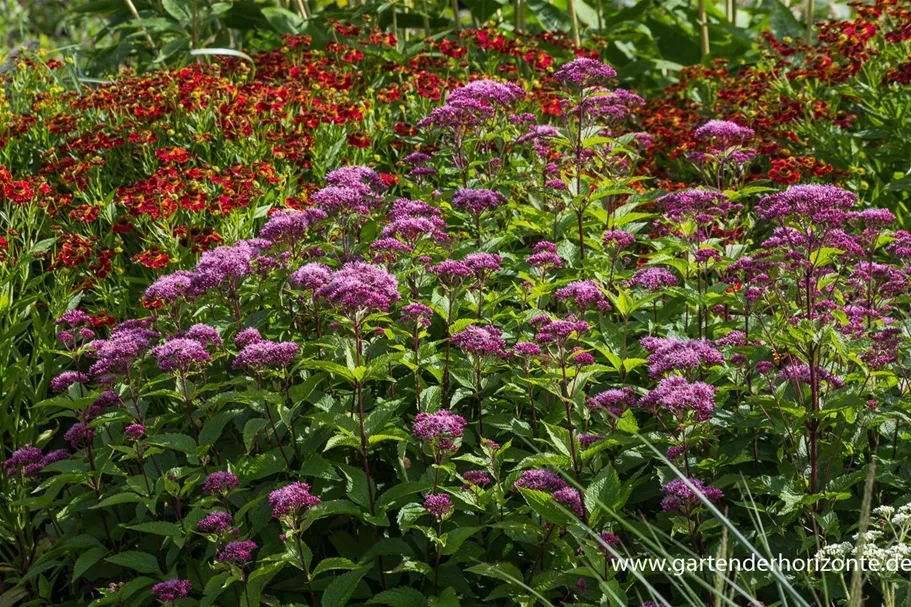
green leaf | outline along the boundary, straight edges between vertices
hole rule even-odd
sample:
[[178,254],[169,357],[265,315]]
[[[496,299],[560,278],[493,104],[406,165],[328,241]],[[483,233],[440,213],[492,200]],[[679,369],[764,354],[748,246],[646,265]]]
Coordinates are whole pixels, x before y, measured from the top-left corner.
[[207,420],[199,436],[200,445],[214,445],[216,441],[220,438],[225,426],[233,419],[237,416],[239,412],[233,410],[231,411],[224,411],[219,413],[211,419]]
[[245,448],[248,453],[252,450],[253,442],[258,433],[262,431],[268,423],[268,420],[264,418],[255,418],[247,421],[244,426],[243,437]]
[[450,555],[455,554],[466,540],[481,529],[481,527],[460,527],[443,535],[441,539],[445,542],[444,547],[440,552],[444,555]]
[[316,577],[322,573],[333,570],[350,570],[356,568],[357,564],[348,559],[339,557],[330,557],[322,560],[312,572],[312,577]]
[[436,597],[432,596],[428,598],[428,607],[460,607],[460,600],[454,588],[449,587],[437,596]]
[[349,600],[363,576],[369,571],[370,567],[363,567],[348,572],[338,577],[327,587],[322,596],[321,601],[321,607],[342,607],[347,604]]
[[584,498],[586,509],[590,514],[597,507],[600,503],[609,508],[617,508],[621,500],[626,501],[621,494],[621,484],[616,470],[611,465],[606,465],[589,485],[585,492]]
[[200,602],[200,607],[210,607],[218,598],[221,594],[230,584],[224,583],[229,580],[230,574],[225,572],[215,575],[209,579],[205,586],[203,599]]
[[134,493],[128,492],[122,492],[104,499],[96,505],[90,507],[93,509],[99,509],[114,505],[130,503],[140,503],[145,501],[146,499]]
[[179,0],[162,0],[162,6],[168,14],[178,21],[183,21],[188,22],[192,20],[192,15],[185,1]]
[[191,463],[196,463],[196,443],[190,435],[175,433],[165,433],[161,434],[157,434],[149,438],[148,443],[183,452],[187,454]]
[[414,588],[406,587],[399,587],[382,592],[376,595],[366,603],[371,604],[388,605],[392,607],[424,607],[427,603],[423,594]]
[[262,14],[275,31],[279,34],[296,34],[303,28],[304,22],[301,16],[284,8],[278,7],[265,7],[261,9]]
[[100,547],[96,547],[88,550],[80,555],[74,566],[73,576],[72,581],[74,582],[80,578],[83,574],[109,552],[106,548]]
[[520,491],[528,504],[534,511],[548,521],[560,527],[573,525],[579,523],[573,516],[554,500],[550,494],[541,491],[531,490],[520,486]]
[[160,573],[158,563],[155,557],[147,553],[136,551],[127,551],[104,559],[113,564],[118,565],[132,569],[140,573]]
[[145,533],[149,533],[176,538],[183,538],[183,532],[180,526],[176,523],[161,521],[152,521],[143,523],[129,527],[133,530]]

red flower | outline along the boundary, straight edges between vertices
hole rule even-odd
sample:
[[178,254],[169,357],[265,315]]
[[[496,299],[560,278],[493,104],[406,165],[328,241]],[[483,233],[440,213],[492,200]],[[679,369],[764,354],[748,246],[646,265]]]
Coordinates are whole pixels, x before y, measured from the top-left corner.
[[161,268],[167,265],[170,261],[168,255],[162,252],[156,247],[152,247],[151,249],[142,252],[132,257],[131,261],[139,263],[146,267],[153,268]]
[[371,140],[363,133],[350,133],[347,137],[348,144],[352,146],[357,148],[364,149],[370,147],[372,144]]

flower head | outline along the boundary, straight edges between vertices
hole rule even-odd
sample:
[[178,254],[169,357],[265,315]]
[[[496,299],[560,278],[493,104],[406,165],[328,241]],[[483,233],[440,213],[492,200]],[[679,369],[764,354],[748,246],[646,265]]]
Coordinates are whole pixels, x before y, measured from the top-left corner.
[[293,342],[277,342],[269,340],[261,340],[249,343],[239,352],[233,364],[234,369],[246,369],[258,371],[274,367],[287,368],[293,359],[300,346]]
[[474,487],[483,487],[491,483],[490,475],[485,470],[471,470],[462,474],[463,479],[467,482],[462,486],[462,490],[467,490]]
[[444,520],[452,511],[453,506],[450,498],[448,494],[431,494],[426,497],[423,505],[426,511],[438,521]]
[[151,349],[151,353],[156,357],[160,370],[167,372],[175,371],[182,372],[188,372],[192,367],[199,366],[212,360],[202,343],[196,339],[188,338],[175,338]]
[[258,546],[255,541],[249,540],[237,541],[228,543],[221,552],[217,554],[216,559],[217,561],[243,567],[249,563],[252,559],[252,553]]
[[[684,480],[679,478],[673,480],[661,487],[661,492],[667,495],[661,502],[662,509],[666,512],[680,510],[687,512],[703,504],[695,492],[688,486]],[[697,492],[701,494],[710,502],[717,502],[723,498],[723,493],[715,487],[705,484],[699,479],[690,478],[689,482],[694,486]]]
[[486,189],[460,189],[454,193],[452,201],[452,206],[459,209],[463,209],[473,214],[480,214],[486,211],[494,209],[507,202],[506,197],[498,192]]
[[317,208],[309,208],[301,211],[288,209],[279,210],[271,214],[268,220],[260,232],[260,237],[274,242],[296,243],[305,238],[309,230],[317,223],[326,218],[326,213]]
[[401,310],[403,319],[424,326],[430,326],[431,322],[430,318],[433,316],[433,311],[430,307],[418,302],[413,302],[402,307]]
[[646,267],[638,270],[629,281],[629,286],[633,287],[638,286],[642,287],[651,292],[659,291],[665,288],[678,285],[678,279],[669,271],[660,267]]
[[411,433],[425,443],[431,444],[433,448],[443,452],[455,452],[459,446],[457,440],[463,436],[463,429],[466,424],[465,419],[449,410],[444,409],[431,413],[422,412],[417,415]]
[[514,488],[525,487],[523,488],[551,493],[567,487],[567,483],[558,475],[548,470],[526,470],[514,484]]
[[635,236],[631,233],[623,230],[607,230],[603,235],[602,241],[605,247],[617,247],[618,249],[622,249],[628,247],[636,242]]
[[761,217],[766,220],[782,220],[790,218],[798,221],[805,227],[816,226],[820,228],[830,227],[835,228],[841,227],[849,218],[849,210],[857,201],[857,196],[852,193],[833,185],[808,184],[791,186],[783,192],[765,197],[758,202],[756,207]]
[[693,412],[697,421],[705,421],[711,418],[712,414],[716,407],[714,400],[716,388],[703,382],[688,382],[685,378],[678,376],[671,376],[660,381],[658,387],[647,393],[639,402],[638,406],[653,409],[660,407],[674,414],[683,415],[689,411]]
[[204,481],[203,492],[209,495],[219,495],[223,496],[228,494],[231,490],[239,486],[240,483],[235,475],[229,472],[224,471],[220,471],[208,475]]
[[725,148],[741,144],[747,139],[751,138],[756,134],[753,130],[746,127],[742,127],[733,122],[721,120],[710,120],[695,130],[694,137],[698,140],[710,142],[720,147]]
[[155,584],[152,588],[152,595],[161,602],[167,605],[176,605],[177,602],[187,596],[192,588],[192,584],[190,580],[180,579],[174,579]]
[[72,371],[65,371],[52,379],[50,383],[50,389],[54,392],[61,392],[68,389],[72,385],[77,383],[84,384],[89,381],[89,377],[83,373]]
[[95,434],[94,429],[83,422],[76,422],[64,435],[64,439],[70,443],[71,447],[75,449],[84,448],[90,445]]
[[196,294],[192,288],[196,275],[191,271],[180,270],[160,277],[146,289],[142,299],[148,304],[157,303],[172,305],[183,299],[192,299]]
[[648,336],[641,339],[641,343],[649,353],[648,360],[650,372],[653,378],[671,371],[691,371],[704,366],[708,367],[723,363],[723,358],[720,352],[708,340],[679,340],[672,338],[665,338]]
[[501,336],[503,332],[492,326],[486,326],[470,325],[450,338],[451,343],[465,352],[480,357],[496,357],[503,358],[507,357],[506,344]]
[[615,78],[617,74],[615,70],[597,60],[585,57],[581,57],[563,65],[554,73],[554,77],[564,83],[584,87],[599,85],[610,79]]
[[216,511],[207,515],[197,523],[197,527],[201,532],[222,535],[226,534],[232,530],[233,526],[233,518],[230,513],[222,511]]
[[127,426],[124,430],[124,436],[130,440],[137,441],[141,439],[145,434],[145,427],[141,424],[132,424]]
[[380,267],[360,262],[350,262],[333,274],[331,280],[317,291],[317,295],[326,299],[351,317],[366,313],[378,311],[388,311],[390,306],[400,299],[397,279]]
[[222,340],[217,330],[209,325],[200,323],[191,326],[184,336],[198,341],[204,346],[210,345],[221,348]]
[[301,510],[308,509],[320,503],[321,499],[310,494],[310,485],[299,482],[294,482],[280,489],[274,491],[269,494],[269,503],[272,508],[273,518],[292,518],[298,514]]
[[581,493],[573,487],[567,486],[553,492],[553,498],[575,513],[577,516],[582,517],[584,513]]
[[573,304],[577,308],[582,311],[593,309],[601,311],[610,310],[611,307],[599,285],[593,281],[589,280],[583,280],[570,283],[565,287],[558,290],[554,293],[554,298],[558,300]]
[[509,106],[525,97],[525,91],[517,85],[510,82],[502,83],[487,79],[478,79],[452,91],[447,98],[447,104],[456,104],[468,102],[479,102],[490,105]]

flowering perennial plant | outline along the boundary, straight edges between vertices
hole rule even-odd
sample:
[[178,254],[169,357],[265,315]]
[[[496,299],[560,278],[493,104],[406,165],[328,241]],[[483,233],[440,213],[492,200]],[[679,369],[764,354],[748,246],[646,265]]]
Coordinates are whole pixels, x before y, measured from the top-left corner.
[[[890,503],[907,502],[902,463],[907,457],[909,235],[896,227],[896,215],[839,186],[811,182],[772,190],[763,129],[738,117],[696,124],[686,135],[691,187],[665,188],[648,180],[650,138],[640,131],[642,98],[615,85],[616,71],[585,53],[551,69],[536,51],[516,61],[537,75],[525,82],[508,70],[469,80],[452,45],[428,40],[437,57],[420,55],[377,93],[402,122],[383,128],[390,115],[357,99],[367,86],[353,68],[333,68],[369,45],[332,43],[322,52],[296,36],[282,49],[256,56],[257,71],[232,61],[121,80],[64,100],[82,112],[113,112],[97,133],[51,98],[36,99],[34,109],[68,145],[49,155],[6,157],[18,175],[0,174],[24,239],[35,237],[46,221],[104,200],[104,213],[35,250],[27,265],[53,264],[64,279],[44,341],[34,343],[46,368],[3,463],[4,533],[17,547],[15,588],[70,598],[70,604],[264,605],[435,604],[681,604],[679,585],[652,570],[638,574],[609,567],[616,553],[645,554],[663,537],[675,553],[741,552],[715,518],[720,511],[737,527],[771,515],[775,544],[802,551],[815,544],[836,551],[852,528],[839,517],[860,507],[863,481],[872,465],[891,471],[874,492]],[[888,552],[907,540],[905,506],[877,513],[876,530],[898,533],[896,542],[873,535],[869,544]],[[778,601],[778,589],[768,581],[739,579],[754,601]],[[1,136],[13,144],[39,126],[23,118]],[[106,197],[98,182],[101,168],[124,178]],[[197,112],[213,132],[190,129],[183,115]],[[867,589],[885,598],[894,589],[880,585]],[[135,273],[120,252],[138,255]],[[18,366],[12,385],[31,376]],[[7,256],[26,255],[19,241]]]

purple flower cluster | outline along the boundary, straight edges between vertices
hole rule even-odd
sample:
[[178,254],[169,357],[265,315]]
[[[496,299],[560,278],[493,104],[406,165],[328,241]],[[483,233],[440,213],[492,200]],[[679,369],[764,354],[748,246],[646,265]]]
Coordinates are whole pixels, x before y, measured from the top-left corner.
[[572,511],[577,517],[584,517],[581,492],[573,487],[566,486],[553,492],[552,497]]
[[716,388],[703,382],[688,382],[685,378],[678,376],[671,376],[660,381],[657,387],[646,394],[639,402],[640,407],[648,408],[654,411],[660,407],[669,412],[681,416],[690,411],[694,412],[696,421],[706,421],[711,418],[716,406],[714,400]]
[[[589,324],[584,321],[576,320],[571,318],[563,320],[552,320],[544,316],[535,336],[535,341],[539,344],[548,344],[553,343],[561,345],[566,343],[573,333],[580,335],[588,332],[590,328]],[[534,318],[530,324],[536,324]]]
[[689,220],[693,220],[702,225],[711,224],[742,209],[742,205],[730,202],[724,194],[716,191],[699,189],[685,189],[662,196],[655,202],[659,207],[663,208],[664,216],[674,222],[683,222]]
[[505,358],[509,356],[506,350],[506,344],[502,337],[502,332],[494,326],[486,326],[470,325],[450,338],[451,344],[465,352],[478,357],[492,357]]
[[185,333],[184,337],[198,341],[204,346],[222,347],[222,340],[217,330],[209,325],[199,323],[194,325]]
[[516,84],[509,82],[502,83],[487,79],[479,79],[470,82],[463,86],[452,91],[447,97],[447,103],[455,105],[463,103],[479,102],[490,105],[498,105],[507,107],[525,98],[526,92]]
[[77,422],[67,430],[63,438],[70,443],[71,447],[75,449],[85,448],[90,445],[95,435],[94,428],[82,422]]
[[179,270],[172,273],[160,277],[150,286],[146,290],[142,299],[147,303],[151,303],[158,302],[163,304],[172,305],[183,299],[192,299],[196,294],[193,290],[193,280],[195,276],[193,272]]
[[638,270],[628,282],[629,287],[641,287],[651,292],[656,292],[668,287],[677,286],[679,283],[678,279],[667,269],[659,267],[645,267]]
[[140,440],[145,434],[145,429],[144,425],[140,424],[129,424],[124,430],[124,435],[127,439],[131,440],[136,441]]
[[236,476],[230,472],[220,471],[211,474],[206,477],[203,487],[203,492],[209,495],[218,495],[222,496],[226,495],[233,489],[239,487],[239,482]]
[[470,470],[462,474],[463,479],[467,482],[462,486],[462,490],[467,490],[473,487],[483,487],[491,483],[490,477],[486,471],[482,470]]
[[849,210],[857,201],[857,196],[834,185],[809,184],[792,186],[782,192],[765,197],[757,203],[756,208],[763,219],[770,221],[777,220],[794,219],[807,228],[815,225],[817,229],[830,228],[840,228],[850,219]]
[[304,265],[295,270],[290,276],[289,281],[292,287],[309,291],[314,292],[330,282],[332,277],[332,270],[324,264],[317,262],[313,262]]
[[638,402],[638,398],[634,390],[628,387],[616,388],[607,390],[590,397],[586,401],[586,406],[592,409],[601,409],[609,412],[618,417],[622,416],[623,412],[628,408],[636,406]]
[[233,364],[233,369],[247,369],[257,371],[276,367],[284,369],[288,367],[299,349],[299,345],[293,342],[278,342],[260,339],[249,343],[239,352]]
[[14,451],[8,459],[4,461],[3,465],[7,477],[11,477],[20,471],[24,477],[31,477],[47,466],[55,462],[68,458],[70,454],[67,450],[63,449],[50,451],[49,453],[43,454],[40,449],[32,446],[24,446]]
[[599,120],[603,122],[617,122],[627,118],[634,109],[643,105],[644,101],[640,96],[623,89],[610,90],[602,87],[598,87],[591,90],[590,94],[574,106],[570,107],[570,100],[564,100],[562,104],[570,115],[576,115],[588,120]]
[[83,325],[90,324],[92,323],[92,316],[81,310],[75,309],[73,310],[69,310],[55,320],[55,324],[60,325],[65,325],[70,328],[74,329]]
[[721,354],[708,340],[687,340],[681,341],[673,338],[648,336],[642,338],[640,342],[649,353],[648,360],[651,377],[657,377],[672,371],[692,371],[704,366],[708,367],[721,364],[724,360]]
[[513,353],[519,356],[526,357],[532,357],[541,356],[542,352],[541,348],[537,344],[530,342],[517,342],[513,348]]
[[599,285],[593,281],[589,280],[571,282],[565,287],[558,290],[554,293],[554,298],[560,301],[566,302],[570,302],[582,312],[593,309],[600,311],[606,311],[612,309]]
[[578,437],[579,442],[583,449],[587,449],[596,443],[606,439],[608,437],[604,435],[586,434],[579,434]]
[[538,269],[543,272],[545,272],[552,268],[558,268],[562,266],[563,262],[561,258],[557,255],[557,249],[556,245],[548,241],[541,241],[535,245],[532,251],[532,255],[525,260],[528,265]]
[[[810,385],[812,379],[810,366],[805,363],[794,363],[783,368],[779,373],[779,379],[786,381],[794,381],[798,386],[805,385]],[[815,378],[817,383],[826,382],[832,388],[840,388],[844,386],[844,381],[823,368],[817,366],[815,370]]]
[[207,515],[197,523],[197,527],[201,532],[221,535],[225,535],[233,530],[233,518],[230,513],[222,511],[216,511]]
[[155,584],[152,588],[152,595],[161,602],[167,605],[176,605],[177,601],[187,597],[192,587],[190,580],[182,579],[174,579]]
[[554,77],[562,82],[580,87],[587,87],[599,85],[610,79],[615,78],[617,74],[615,70],[597,60],[585,57],[581,57],[574,60],[563,65],[554,73]]
[[89,369],[89,374],[96,378],[111,373],[125,372],[129,366],[142,357],[151,348],[151,343],[159,337],[158,333],[148,328],[154,319],[125,321],[113,329],[108,340],[97,340],[88,344],[89,356],[97,360]]
[[455,192],[452,199],[452,207],[466,210],[472,214],[479,215],[486,211],[494,209],[507,202],[507,198],[499,192],[487,189],[460,189]]
[[[661,492],[667,495],[661,502],[662,511],[668,512],[680,510],[687,513],[703,504],[695,492],[688,486],[684,480],[679,478],[673,480],[661,487]],[[698,479],[690,478],[689,482],[695,487],[697,492],[703,495],[708,501],[713,503],[723,499],[724,495],[720,490],[704,483]]]
[[434,517],[438,521],[444,520],[452,511],[453,506],[450,498],[448,494],[431,494],[426,497],[423,505],[427,513]]
[[745,140],[753,137],[756,133],[751,129],[746,127],[742,127],[733,122],[721,120],[711,120],[695,130],[694,136],[697,140],[704,141],[708,141],[723,148],[727,148],[736,145],[741,145]]
[[173,338],[161,345],[152,348],[151,352],[156,357],[159,368],[165,372],[173,372],[186,373],[192,368],[199,366],[211,361],[211,357],[206,350],[204,344],[197,339],[185,338]]
[[310,508],[322,502],[319,498],[310,494],[310,485],[305,483],[298,482],[294,482],[270,493],[268,500],[271,507],[274,518],[293,518],[302,510]]
[[65,371],[52,379],[50,383],[50,389],[54,392],[61,392],[67,390],[72,384],[84,384],[88,382],[90,378],[86,375],[82,373],[74,371]]
[[260,237],[273,242],[297,243],[306,237],[310,229],[320,221],[326,218],[325,212],[318,208],[313,207],[303,210],[281,209],[271,214],[268,220],[260,232]]
[[403,319],[408,321],[417,325],[421,325],[426,327],[431,325],[431,318],[433,315],[433,311],[430,307],[418,302],[413,302],[402,307],[401,310]]
[[514,488],[518,488],[523,487],[527,489],[535,490],[549,493],[553,493],[567,487],[567,483],[557,474],[548,470],[528,470],[524,471],[519,479],[514,484]]
[[317,295],[326,299],[332,304],[338,307],[347,315],[352,318],[362,314],[378,311],[388,311],[391,305],[400,299],[397,280],[382,268],[361,262],[350,262],[333,274],[331,280],[317,291]]
[[434,448],[444,452],[453,452],[458,448],[455,439],[463,437],[463,430],[466,423],[465,419],[449,410],[444,409],[431,413],[420,413],[416,416],[412,430],[412,434],[423,442],[432,444]]
[[212,250],[204,252],[194,269],[194,275],[191,287],[196,294],[218,288],[234,286],[240,281],[253,273],[252,261],[260,253],[260,247],[253,243],[245,241],[240,241],[230,246],[220,246]]
[[216,556],[217,561],[234,565],[240,567],[246,566],[252,559],[252,553],[258,546],[253,540],[245,540],[243,541],[237,541],[229,543]]
[[635,236],[631,233],[623,230],[607,230],[603,235],[602,240],[605,247],[615,247],[619,249],[622,249],[632,245],[636,242]]
[[494,254],[479,252],[469,254],[461,262],[479,277],[485,277],[489,273],[496,272],[500,270],[502,262],[501,256]]

